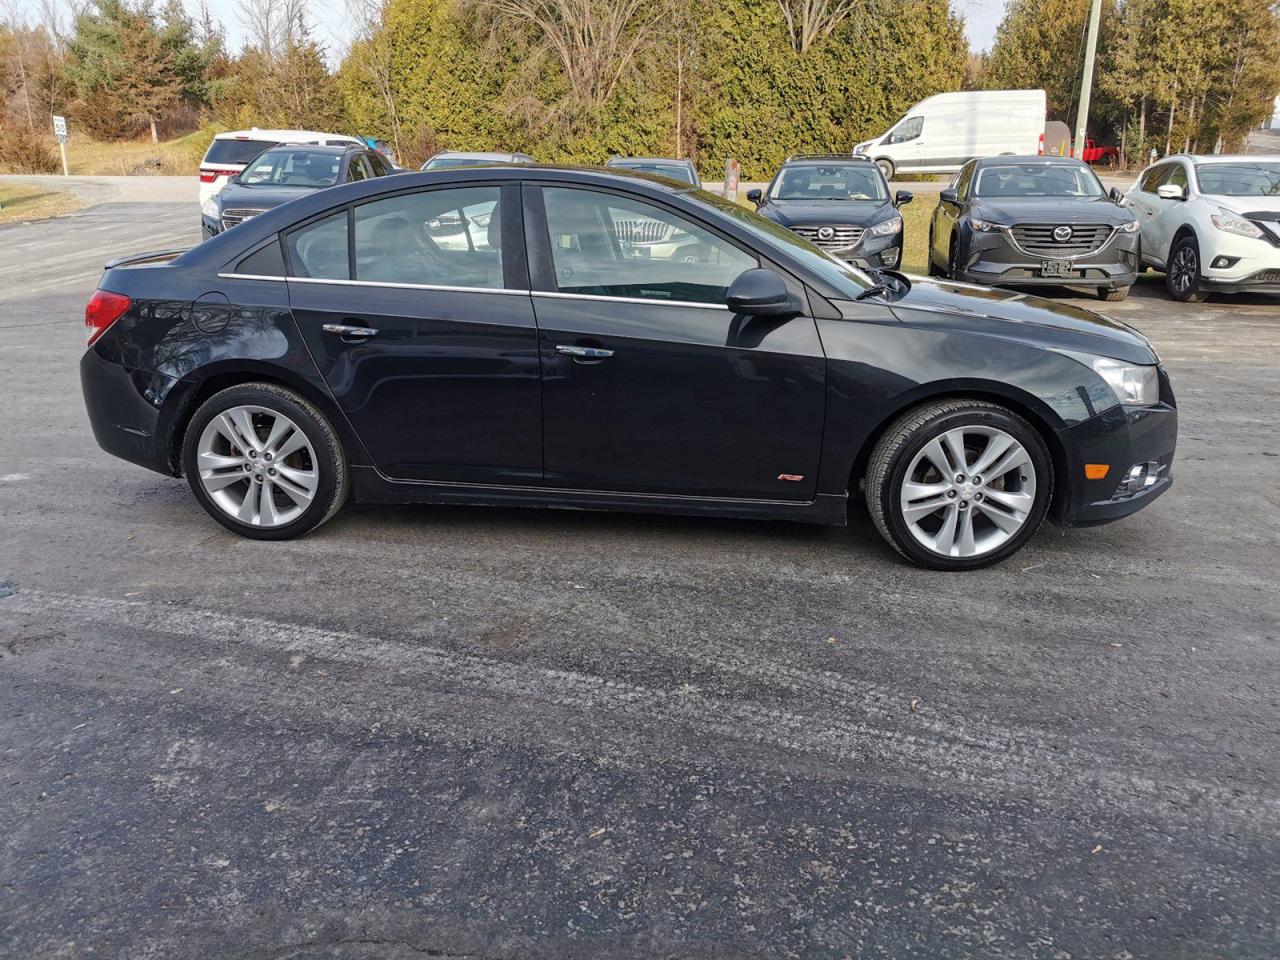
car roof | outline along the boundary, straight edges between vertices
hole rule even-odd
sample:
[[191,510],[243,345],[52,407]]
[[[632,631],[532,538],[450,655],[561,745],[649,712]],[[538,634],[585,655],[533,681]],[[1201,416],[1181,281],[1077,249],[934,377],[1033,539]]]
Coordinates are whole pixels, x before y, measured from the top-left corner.
[[1077,158],[1054,156],[1026,156],[1002,155],[993,157],[978,158],[976,166],[980,167],[1011,164],[1020,166],[1033,165],[1054,165],[1089,166],[1084,161]]
[[1176,159],[1187,160],[1197,164],[1215,163],[1242,162],[1280,162],[1280,155],[1254,154],[1225,154],[1209,155],[1173,154],[1160,159],[1155,163]]
[[258,139],[284,141],[294,140],[327,139],[341,139],[353,142],[362,142],[359,138],[348,135],[317,131],[294,129],[266,129],[253,128],[246,130],[240,130],[216,134],[214,139],[224,140],[229,139]]
[[359,144],[353,143],[338,145],[332,145],[305,143],[296,143],[284,142],[264,149],[261,154],[283,152],[290,150],[304,150],[310,153],[330,154],[339,156],[351,151],[366,150],[370,149]]
[[441,151],[430,157],[428,161],[441,158],[458,159],[503,160],[523,155],[517,152],[482,152],[460,151]]
[[626,156],[617,156],[609,158],[606,162],[606,166],[620,165],[627,163],[662,163],[682,165],[692,165],[692,161],[686,158],[650,157]]

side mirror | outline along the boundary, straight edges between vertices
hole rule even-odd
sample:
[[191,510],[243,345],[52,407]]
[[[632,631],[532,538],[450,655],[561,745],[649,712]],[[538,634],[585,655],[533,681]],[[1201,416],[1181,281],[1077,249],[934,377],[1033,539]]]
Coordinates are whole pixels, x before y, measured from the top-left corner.
[[895,199],[895,206],[901,206],[912,202],[913,198],[913,193],[909,191],[903,191],[901,190],[896,192]]
[[1172,184],[1162,184],[1157,189],[1157,194],[1161,199],[1178,200],[1186,200],[1186,192],[1185,188]]
[[958,203],[958,195],[955,189],[951,188],[948,188],[941,191],[939,195],[942,202],[951,203]]
[[782,278],[773,271],[763,268],[754,268],[741,273],[730,286],[726,299],[727,306],[733,312],[750,316],[780,318],[798,315],[801,311],[795,303]]
[[752,189],[747,192],[746,197],[748,201],[758,206],[762,205],[763,199],[763,195],[761,189]]
[[1113,186],[1108,190],[1108,195],[1113,202],[1119,204],[1123,201],[1124,197],[1123,193]]

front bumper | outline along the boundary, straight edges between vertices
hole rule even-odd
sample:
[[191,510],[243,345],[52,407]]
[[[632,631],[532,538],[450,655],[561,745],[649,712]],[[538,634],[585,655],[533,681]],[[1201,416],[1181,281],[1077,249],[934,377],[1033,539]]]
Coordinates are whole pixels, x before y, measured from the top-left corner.
[[[1091,526],[1115,521],[1141,510],[1169,489],[1173,482],[1172,468],[1177,438],[1177,412],[1166,376],[1161,370],[1161,402],[1151,407],[1114,407],[1067,430],[1068,458],[1068,492],[1060,519],[1064,526]],[[1109,464],[1107,476],[1099,480],[1085,480],[1084,464]],[[1134,467],[1142,467],[1135,479],[1130,479]]]
[[1136,282],[1138,266],[1137,255],[1138,235],[1116,233],[1096,252],[1075,258],[1060,258],[1076,276],[1045,276],[1044,263],[1060,261],[1050,255],[1039,256],[1030,254],[1020,248],[1009,234],[1002,230],[981,232],[972,232],[966,256],[957,279],[992,286],[1095,286],[1109,289],[1127,287]]
[[1204,289],[1225,293],[1247,293],[1280,294],[1280,247],[1266,239],[1246,237],[1220,230],[1214,230],[1201,237],[1201,285]]
[[857,244],[846,247],[835,247],[819,244],[826,251],[839,259],[859,267],[877,269],[883,268],[892,269],[899,267],[901,262],[902,232],[886,237],[876,237],[868,231]]
[[201,226],[202,240],[210,239],[222,231],[220,222],[203,214],[201,216]]

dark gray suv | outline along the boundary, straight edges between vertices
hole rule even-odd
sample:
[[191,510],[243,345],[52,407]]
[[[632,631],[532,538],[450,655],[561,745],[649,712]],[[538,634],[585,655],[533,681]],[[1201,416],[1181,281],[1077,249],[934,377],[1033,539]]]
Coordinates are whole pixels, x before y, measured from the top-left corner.
[[1118,191],[1107,191],[1086,163],[1070,158],[1001,156],[971,160],[963,166],[950,187],[942,191],[929,228],[929,275],[995,286],[1092,286],[1103,301],[1123,300],[1137,275],[1139,225],[1131,211],[1121,205]]
[[903,190],[892,196],[881,170],[868,158],[843,155],[808,155],[790,157],[784,162],[766,190],[750,190],[747,195],[760,215],[788,228],[840,259],[862,267],[893,269],[900,265],[903,239],[903,220],[897,208],[912,200],[912,193]]

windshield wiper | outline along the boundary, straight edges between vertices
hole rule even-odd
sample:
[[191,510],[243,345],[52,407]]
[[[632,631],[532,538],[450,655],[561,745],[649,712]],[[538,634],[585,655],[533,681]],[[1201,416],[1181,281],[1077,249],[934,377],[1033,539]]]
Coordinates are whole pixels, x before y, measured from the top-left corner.
[[890,288],[885,284],[881,282],[877,282],[865,289],[855,296],[855,301],[861,301],[878,296],[882,296],[890,292]]

